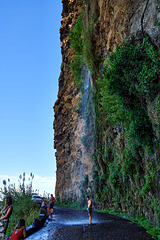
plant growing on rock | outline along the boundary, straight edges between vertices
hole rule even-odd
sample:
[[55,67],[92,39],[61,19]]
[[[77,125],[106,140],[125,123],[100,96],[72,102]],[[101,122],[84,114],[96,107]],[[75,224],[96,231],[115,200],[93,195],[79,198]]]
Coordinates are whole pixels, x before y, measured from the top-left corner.
[[[159,212],[155,206],[154,202],[157,202],[159,194],[157,189],[158,183],[157,175],[158,167],[157,160],[159,157],[159,144],[155,144],[159,141],[159,126],[157,113],[158,111],[157,104],[159,97],[160,83],[159,79],[160,73],[160,55],[157,47],[153,45],[152,41],[147,35],[143,44],[136,44],[133,38],[117,47],[116,51],[110,54],[104,64],[101,76],[97,81],[95,90],[96,112],[97,144],[98,148],[95,154],[95,162],[97,166],[96,171],[99,177],[96,178],[96,185],[98,201],[102,201],[101,197],[105,193],[108,197],[106,205],[111,208],[119,208],[120,211],[126,211],[132,214],[148,215],[153,222],[157,222],[154,216],[158,216]],[[149,106],[156,110],[156,124],[153,116],[149,117]],[[153,205],[152,210],[147,206]],[[109,155],[107,149],[110,149]]]

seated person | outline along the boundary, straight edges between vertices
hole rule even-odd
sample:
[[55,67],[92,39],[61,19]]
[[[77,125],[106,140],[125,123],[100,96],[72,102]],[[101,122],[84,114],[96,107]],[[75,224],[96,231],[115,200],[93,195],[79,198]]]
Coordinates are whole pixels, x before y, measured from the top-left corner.
[[45,199],[44,197],[41,205],[41,209],[42,208],[46,209],[49,214],[49,208],[46,206]]
[[20,219],[20,220],[17,226],[14,230],[13,234],[10,236],[8,240],[20,240],[26,238],[26,234],[25,221],[24,219]]

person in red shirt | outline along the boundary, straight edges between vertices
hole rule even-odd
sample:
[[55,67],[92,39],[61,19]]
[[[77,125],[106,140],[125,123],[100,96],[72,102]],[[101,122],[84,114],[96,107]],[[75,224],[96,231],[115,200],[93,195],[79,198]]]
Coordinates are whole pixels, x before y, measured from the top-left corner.
[[50,205],[50,214],[52,219],[53,209],[54,204],[55,200],[55,197],[54,199],[53,194],[51,194]]
[[14,230],[13,234],[10,236],[8,240],[20,240],[26,238],[26,234],[25,221],[24,219],[20,219],[20,220],[17,226]]

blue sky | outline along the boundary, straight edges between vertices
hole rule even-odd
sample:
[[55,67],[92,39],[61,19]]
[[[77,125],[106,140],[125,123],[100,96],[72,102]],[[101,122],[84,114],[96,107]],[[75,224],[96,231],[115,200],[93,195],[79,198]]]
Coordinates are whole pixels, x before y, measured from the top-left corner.
[[[60,72],[61,59],[59,30],[60,26],[62,7],[61,0],[1,0],[0,3],[0,187],[3,178],[10,177],[13,184],[22,172],[31,173],[35,175],[34,183],[35,187],[42,191],[52,192],[54,187],[56,167],[53,144],[53,122],[54,118],[53,105],[57,98],[58,88],[58,79]],[[50,183],[47,187],[47,178]]]

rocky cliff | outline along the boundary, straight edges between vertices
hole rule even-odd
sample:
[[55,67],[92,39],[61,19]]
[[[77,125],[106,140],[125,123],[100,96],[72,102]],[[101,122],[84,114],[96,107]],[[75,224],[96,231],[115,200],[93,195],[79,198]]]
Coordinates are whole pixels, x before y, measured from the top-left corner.
[[106,1],[98,0],[99,12],[99,23],[100,25],[97,43],[98,48],[105,54],[107,51],[111,51],[115,50],[116,46],[123,40],[129,37],[131,34],[136,35],[137,39],[142,37],[142,32],[145,31],[154,39],[155,43],[160,44],[160,37],[158,28],[155,25],[156,20],[160,17],[158,10],[158,2],[155,0],[138,0],[134,1],[126,0],[111,1],[105,0]]
[[[75,55],[70,43],[68,35],[68,31],[74,27],[75,21],[82,10],[84,11],[83,20],[83,24],[89,33],[90,40],[92,43],[92,54],[89,60],[88,67],[91,71],[93,83],[95,84],[96,80],[100,74],[91,67],[98,62],[98,70],[102,66],[102,62],[108,57],[108,53],[116,51],[116,46],[124,40],[129,39],[131,35],[135,36],[136,41],[143,44],[144,33],[147,33],[151,38],[153,43],[156,47],[160,47],[160,36],[159,25],[160,17],[158,0],[119,0],[115,1],[111,0],[89,0],[85,1],[71,0],[62,0],[63,6],[62,18],[60,32],[62,55],[62,60],[61,73],[59,79],[59,89],[58,98],[54,106],[55,115],[54,126],[55,133],[54,138],[54,144],[56,151],[57,170],[56,193],[56,197],[75,200],[80,197],[82,193],[81,188],[85,176],[89,176],[87,181],[93,182],[93,170],[94,166],[92,157],[93,151],[92,147],[88,148],[81,143],[86,130],[86,126],[85,119],[77,114],[77,110],[82,93],[76,86],[74,82],[70,64]],[[115,149],[117,155],[122,149],[125,141],[123,135],[118,132],[117,128],[108,128],[104,130],[104,135],[99,138],[99,141],[105,142],[105,150],[109,144],[107,139],[106,132],[110,131],[112,136],[117,130],[116,137],[111,138],[114,142],[109,146]],[[148,114],[152,122],[156,122],[159,127],[159,117],[153,103],[148,103]],[[99,176],[103,170],[107,163],[102,157],[102,152],[100,149],[97,159],[99,167]],[[94,56],[98,56],[97,60],[92,63],[89,61]],[[143,161],[148,161],[148,156],[143,157]],[[106,182],[102,177],[101,182],[105,186]],[[156,137],[158,137],[159,132],[155,130]],[[99,147],[99,142],[94,145]],[[156,158],[159,158],[157,152]],[[83,32],[82,39],[84,38]],[[87,60],[85,61],[87,66]]]
[[70,46],[68,34],[69,30],[73,27],[75,20],[77,16],[81,10],[81,6],[77,3],[80,1],[68,0],[62,0],[63,8],[61,25],[60,32],[62,58],[61,73],[59,79],[59,87],[58,98],[54,106],[55,115],[54,126],[55,133],[54,138],[54,146],[56,150],[57,171],[56,178],[57,176],[56,185],[56,192],[55,190],[56,197],[60,197],[60,199],[70,199],[74,200],[80,197],[80,185],[85,175],[89,176],[90,180],[92,180],[92,164],[91,153],[85,148],[81,142],[81,139],[84,134],[84,120],[77,115],[76,109],[78,108],[80,93],[77,89],[74,82],[69,65],[72,58],[74,54]]

